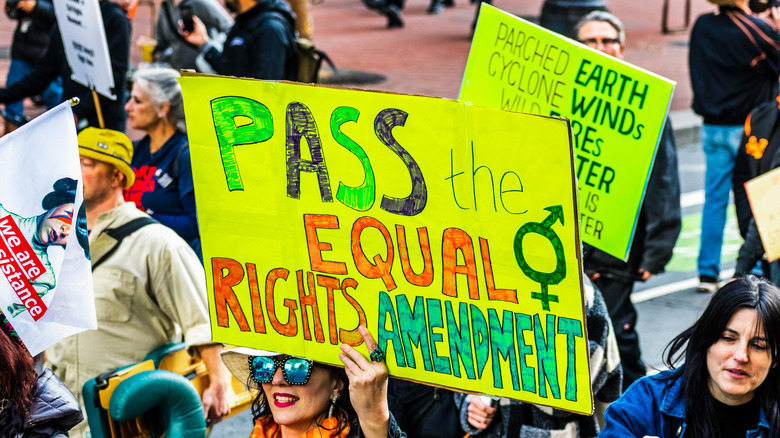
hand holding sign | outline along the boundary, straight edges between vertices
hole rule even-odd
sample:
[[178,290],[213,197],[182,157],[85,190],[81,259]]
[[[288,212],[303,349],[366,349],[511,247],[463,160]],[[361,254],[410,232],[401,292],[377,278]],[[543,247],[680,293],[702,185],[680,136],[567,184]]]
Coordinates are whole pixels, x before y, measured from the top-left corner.
[[[369,360],[352,347],[346,344],[342,344],[341,349],[343,353],[338,356],[343,363],[349,380],[349,393],[351,402],[359,419],[361,429],[367,438],[386,438],[389,422],[389,409],[387,399],[387,380],[388,376],[386,367],[383,361]],[[359,326],[359,331],[369,353],[373,353],[377,348],[377,344],[373,337],[364,326]]]
[[498,408],[489,405],[484,402],[482,397],[472,396],[467,409],[467,417],[469,424],[479,429],[486,429],[492,422]]

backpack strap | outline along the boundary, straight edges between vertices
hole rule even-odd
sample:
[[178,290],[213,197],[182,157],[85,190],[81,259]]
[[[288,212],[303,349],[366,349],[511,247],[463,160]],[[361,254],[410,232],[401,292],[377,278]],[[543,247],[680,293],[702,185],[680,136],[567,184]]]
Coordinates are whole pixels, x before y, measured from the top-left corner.
[[[327,63],[334,73],[338,72],[334,62],[325,52],[315,47],[313,42],[309,39],[297,36],[294,31],[290,34],[294,46],[296,58],[300,64],[300,53],[303,48],[306,51],[313,51],[316,59],[316,65],[314,77],[309,79],[307,82],[318,82],[319,72],[323,61]],[[289,23],[285,17],[283,10],[276,8],[271,8],[263,13],[283,23],[289,27]],[[291,80],[299,80],[296,73],[296,78]]]
[[726,14],[731,20],[745,35],[751,42],[756,49],[758,50],[759,54],[753,58],[750,65],[751,69],[756,69],[758,63],[766,59],[766,53],[760,45],[753,34],[754,31],[759,37],[772,46],[776,50],[780,49],[780,47],[760,29],[746,17],[733,11],[727,11]]
[[116,228],[104,230],[106,234],[116,240],[115,245],[108,251],[96,262],[92,266],[92,271],[93,271],[110,257],[118,248],[124,238],[130,235],[139,229],[147,225],[159,223],[158,221],[148,216],[144,216],[132,220]]
[[[268,8],[259,15],[267,20],[269,19],[273,19],[283,24],[287,31],[287,35],[291,42],[290,50],[291,48],[290,56],[285,60],[284,77],[285,80],[297,80],[299,60],[297,37],[294,23],[291,25],[287,17],[287,12],[278,8]],[[290,62],[294,62],[295,68],[291,70]],[[291,75],[295,75],[294,79]]]

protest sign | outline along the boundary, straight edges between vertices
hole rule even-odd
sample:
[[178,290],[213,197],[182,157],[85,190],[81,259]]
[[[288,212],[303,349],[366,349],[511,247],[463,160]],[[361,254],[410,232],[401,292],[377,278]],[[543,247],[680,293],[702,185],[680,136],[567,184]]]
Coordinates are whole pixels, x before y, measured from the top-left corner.
[[71,79],[91,89],[112,100],[117,100],[113,89],[115,85],[111,67],[103,21],[98,0],[63,0],[54,2],[55,13],[67,60],[72,72]]
[[583,241],[621,259],[627,259],[656,146],[664,125],[674,86],[673,82],[592,49],[483,3],[468,59],[459,99],[477,105],[527,113],[562,116],[570,119],[576,155],[576,171],[580,193],[580,224]]
[[745,187],[753,214],[767,257],[771,261],[777,260],[780,256],[780,205],[777,201],[777,195],[780,191],[780,167],[763,174],[745,183]]
[[6,164],[0,176],[0,308],[32,354],[38,354],[65,337],[97,327],[94,304],[88,242],[81,184],[81,174],[76,133],[69,101],[65,102],[0,139],[0,162]]
[[592,408],[583,304],[573,157],[568,124],[566,120],[473,107],[453,100],[187,74],[181,78],[208,290],[213,340],[307,357],[339,366],[340,343],[348,343],[368,355],[357,328],[364,324],[378,341],[391,376],[462,390],[504,396],[588,414]]

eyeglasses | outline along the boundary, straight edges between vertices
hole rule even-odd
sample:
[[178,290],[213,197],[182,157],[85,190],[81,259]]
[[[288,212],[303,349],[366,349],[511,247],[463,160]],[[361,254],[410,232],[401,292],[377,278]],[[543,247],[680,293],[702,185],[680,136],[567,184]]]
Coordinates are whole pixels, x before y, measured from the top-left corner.
[[281,368],[283,372],[283,376],[286,382],[291,385],[305,385],[309,380],[312,372],[313,364],[313,360],[297,357],[289,357],[283,360],[268,357],[258,356],[255,357],[249,356],[249,365],[252,378],[259,383],[270,383],[272,380],[277,368]]
[[580,41],[582,43],[589,46],[596,46],[600,43],[604,45],[613,45],[622,43],[618,38],[588,38]]

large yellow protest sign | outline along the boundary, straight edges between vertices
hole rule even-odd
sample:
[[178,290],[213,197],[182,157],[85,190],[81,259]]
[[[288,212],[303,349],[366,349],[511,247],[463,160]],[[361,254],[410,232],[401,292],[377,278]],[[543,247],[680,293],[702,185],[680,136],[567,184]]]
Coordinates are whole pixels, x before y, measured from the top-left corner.
[[664,125],[674,86],[673,82],[592,49],[483,3],[463,79],[460,100],[487,107],[537,114],[562,116],[571,119],[573,141],[576,149],[576,171],[580,193],[580,223],[583,241],[621,259],[627,258],[656,147]]
[[777,194],[780,190],[780,169],[774,169],[747,182],[745,187],[753,214],[767,257],[771,261],[777,260],[780,256],[780,207],[777,202]]
[[305,356],[324,363],[339,364],[340,344],[361,345],[357,327],[365,324],[385,353],[390,375],[457,389],[504,396],[583,413],[591,413],[587,334],[583,321],[583,304],[573,160],[568,123],[564,120],[474,107],[452,100],[239,79],[194,75],[181,78],[190,143],[197,208],[208,287],[214,341]]

